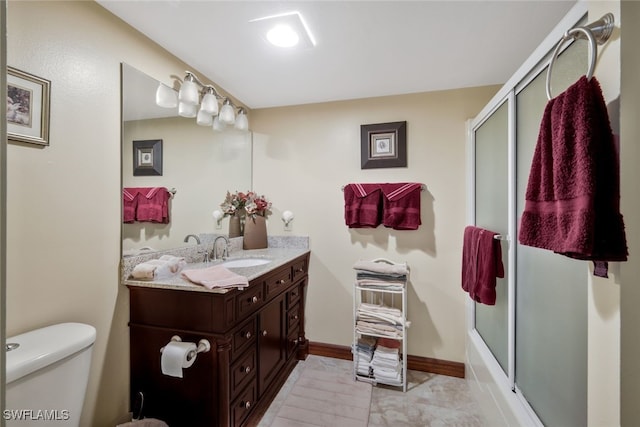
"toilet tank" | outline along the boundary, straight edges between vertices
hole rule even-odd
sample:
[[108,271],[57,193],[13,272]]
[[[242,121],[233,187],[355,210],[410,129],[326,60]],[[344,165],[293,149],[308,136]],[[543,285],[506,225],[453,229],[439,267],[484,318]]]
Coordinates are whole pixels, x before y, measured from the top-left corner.
[[18,343],[18,347],[6,352],[6,408],[2,414],[7,426],[79,426],[80,418],[90,370],[91,354],[96,335],[95,327],[79,323],[61,323],[24,333],[7,339],[6,343],[8,347]]

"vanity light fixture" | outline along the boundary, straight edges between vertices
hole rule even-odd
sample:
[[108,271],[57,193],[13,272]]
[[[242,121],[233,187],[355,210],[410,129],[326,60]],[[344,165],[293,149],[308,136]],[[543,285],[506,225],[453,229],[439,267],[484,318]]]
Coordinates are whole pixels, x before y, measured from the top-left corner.
[[[221,96],[213,86],[203,84],[191,71],[186,71],[186,75],[182,83],[177,96],[174,90],[161,83],[156,92],[156,104],[161,107],[172,108],[178,107],[178,114],[183,117],[196,118],[196,124],[203,126],[212,126],[214,131],[223,131],[227,125],[234,125],[236,129],[244,131],[248,130],[248,121],[245,108],[236,106],[229,98]],[[218,100],[222,100],[223,106],[219,108]],[[239,120],[236,119],[236,109],[238,113]]]

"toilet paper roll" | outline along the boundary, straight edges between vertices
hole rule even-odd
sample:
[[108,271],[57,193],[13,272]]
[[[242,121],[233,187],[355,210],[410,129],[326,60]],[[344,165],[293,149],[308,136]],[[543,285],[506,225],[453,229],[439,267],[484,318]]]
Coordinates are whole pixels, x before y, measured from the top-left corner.
[[183,369],[191,367],[195,361],[196,357],[196,351],[197,347],[195,343],[187,342],[171,341],[163,349],[161,357],[161,370],[164,375],[180,378],[183,378]]

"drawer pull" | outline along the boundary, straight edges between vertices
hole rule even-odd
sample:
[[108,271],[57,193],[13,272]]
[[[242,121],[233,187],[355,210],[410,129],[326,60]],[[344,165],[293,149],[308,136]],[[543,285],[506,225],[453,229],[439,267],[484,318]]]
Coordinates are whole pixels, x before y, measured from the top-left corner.
[[251,331],[247,331],[244,335],[246,339],[250,339],[252,336],[252,335]]
[[297,269],[295,271],[296,273],[300,273],[304,272],[304,269],[302,268]]
[[251,371],[251,367],[249,366],[246,367],[241,370],[243,370],[245,374],[249,374]]
[[255,304],[256,303],[258,302],[258,298],[257,296],[253,296],[250,301]]
[[280,279],[276,281],[276,285],[277,283],[278,285],[286,283],[286,280],[284,279]]
[[242,407],[246,409],[250,409],[251,405],[251,402],[249,401],[243,402],[245,401],[241,402],[240,407]]
[[293,320],[298,320],[299,316],[297,314],[293,316],[292,315]]
[[267,336],[268,333],[267,330],[263,330],[262,334],[263,336]]

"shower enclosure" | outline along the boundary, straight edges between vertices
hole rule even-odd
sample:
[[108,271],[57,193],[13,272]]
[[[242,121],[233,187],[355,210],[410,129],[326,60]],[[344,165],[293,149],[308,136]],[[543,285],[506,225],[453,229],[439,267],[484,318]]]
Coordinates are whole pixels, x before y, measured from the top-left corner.
[[[496,305],[492,306],[469,302],[469,343],[468,358],[471,371],[481,359],[494,373],[493,389],[486,390],[498,401],[505,390],[512,391],[518,403],[519,419],[533,425],[568,426],[587,425],[588,332],[587,303],[587,281],[589,273],[586,262],[574,260],[546,250],[520,245],[517,236],[531,162],[544,109],[547,102],[546,88],[547,65],[558,38],[554,33],[469,125],[469,166],[473,170],[469,184],[469,223],[500,233],[505,277],[498,280]],[[556,96],[587,72],[590,45],[586,39],[577,39],[567,46],[553,63],[552,84],[553,92]],[[574,8],[557,27],[568,29],[586,22],[585,9]],[[504,415],[506,425],[515,422]]]

